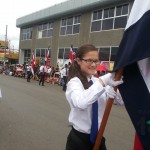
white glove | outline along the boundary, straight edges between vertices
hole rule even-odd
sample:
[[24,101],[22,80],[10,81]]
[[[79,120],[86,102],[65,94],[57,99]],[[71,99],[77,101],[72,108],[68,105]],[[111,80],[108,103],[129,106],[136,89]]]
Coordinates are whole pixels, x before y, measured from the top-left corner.
[[119,85],[123,83],[122,77],[119,81],[114,81],[114,79],[115,73],[107,73],[107,74],[100,77],[98,77],[102,80],[105,85],[105,86],[109,85],[114,87]]
[[110,86],[106,86],[105,89],[106,93],[108,97],[114,99],[115,98],[117,94],[114,90],[114,88]]

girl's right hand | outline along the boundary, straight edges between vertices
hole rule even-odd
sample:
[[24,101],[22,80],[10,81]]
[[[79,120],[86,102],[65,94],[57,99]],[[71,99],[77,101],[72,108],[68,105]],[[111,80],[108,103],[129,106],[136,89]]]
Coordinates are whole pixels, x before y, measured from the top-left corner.
[[105,86],[110,85],[108,86],[113,86],[114,87],[119,85],[123,83],[122,77],[120,80],[116,81],[114,79],[115,73],[107,73],[107,74],[100,77],[99,77],[103,82]]

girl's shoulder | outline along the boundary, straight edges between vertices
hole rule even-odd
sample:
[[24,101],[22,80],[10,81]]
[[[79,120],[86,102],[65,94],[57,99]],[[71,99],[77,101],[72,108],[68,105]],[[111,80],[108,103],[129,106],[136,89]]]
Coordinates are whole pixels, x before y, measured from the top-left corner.
[[79,82],[81,80],[77,77],[74,77],[70,79],[70,82],[74,82],[75,81]]
[[74,77],[70,79],[68,83],[69,84],[74,84],[75,85],[82,84],[81,80],[77,77]]
[[91,78],[93,82],[96,81],[100,80],[99,79],[98,77],[92,76],[92,78]]

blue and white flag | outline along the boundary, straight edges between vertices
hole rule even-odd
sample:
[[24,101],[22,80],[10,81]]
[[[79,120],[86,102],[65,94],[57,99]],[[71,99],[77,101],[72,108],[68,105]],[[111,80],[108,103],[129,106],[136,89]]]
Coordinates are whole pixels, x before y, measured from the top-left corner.
[[122,40],[120,44],[115,63],[114,67],[114,71],[116,71],[123,67],[123,77],[124,83],[118,87],[119,89],[130,117],[141,142],[144,150],[150,150],[150,70],[150,33],[150,0],[135,0],[128,20]]

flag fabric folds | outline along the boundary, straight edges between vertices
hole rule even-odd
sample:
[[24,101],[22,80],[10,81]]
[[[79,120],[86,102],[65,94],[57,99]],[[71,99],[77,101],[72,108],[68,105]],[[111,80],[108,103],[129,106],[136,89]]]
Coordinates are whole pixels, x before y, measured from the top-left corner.
[[[145,78],[142,73],[142,69],[138,66],[140,61],[150,57],[150,1],[148,0],[135,0],[129,17],[123,37],[119,47],[114,66],[114,71],[121,69],[119,68],[123,68],[124,72],[123,73],[123,77],[124,83],[121,85],[119,87],[120,92],[124,101],[125,106],[133,124],[139,138],[139,142],[141,142],[141,144],[143,148],[143,150],[149,150],[150,148],[150,94],[150,90],[149,90],[147,81],[150,80],[150,76],[150,74],[145,74],[147,80]],[[140,143],[135,143],[135,144],[139,144]],[[147,69],[149,69],[148,66]]]
[[31,65],[31,71],[33,75],[34,73],[35,61],[34,51],[32,52]]
[[50,54],[50,50],[49,47],[46,51],[45,59],[45,63],[46,67],[50,66],[49,62],[49,58],[48,60]]
[[135,150],[143,150],[143,146],[142,146],[139,138],[137,134],[135,134],[134,149]]
[[74,54],[73,49],[73,45],[71,45],[69,56],[69,61],[71,64],[74,60]]

